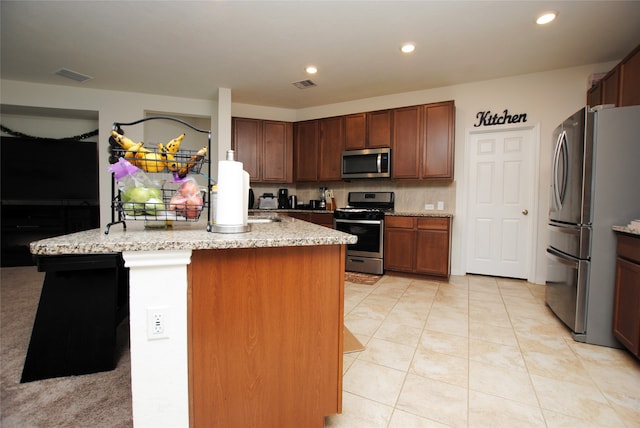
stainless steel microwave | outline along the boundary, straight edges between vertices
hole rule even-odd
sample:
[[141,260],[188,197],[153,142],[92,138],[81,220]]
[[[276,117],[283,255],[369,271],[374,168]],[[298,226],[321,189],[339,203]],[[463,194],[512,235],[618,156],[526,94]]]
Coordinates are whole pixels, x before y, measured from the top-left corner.
[[375,149],[365,149],[346,151],[342,152],[342,162],[341,175],[343,179],[368,178],[389,178],[391,175],[391,148],[377,148]]

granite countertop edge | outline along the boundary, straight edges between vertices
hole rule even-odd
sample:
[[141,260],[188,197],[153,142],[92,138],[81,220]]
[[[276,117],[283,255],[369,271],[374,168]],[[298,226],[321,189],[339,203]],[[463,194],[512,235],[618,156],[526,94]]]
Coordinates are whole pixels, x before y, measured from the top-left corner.
[[615,231],[637,236],[640,236],[640,230],[631,228],[628,226],[621,226],[615,225],[611,228]]
[[[400,216],[423,217],[439,217],[450,218],[454,217],[453,213],[445,211],[391,211],[385,212],[385,216]],[[267,215],[272,214],[280,214],[287,215],[287,213],[316,213],[323,214],[321,213],[333,214],[334,210],[316,210],[294,209],[272,209],[268,210],[264,209],[249,209],[250,214],[263,214]]]
[[208,232],[204,227],[176,227],[165,229],[126,229],[116,226],[112,227],[107,235],[103,229],[94,229],[35,241],[30,244],[31,254],[39,255],[88,254],[115,253],[133,251],[164,251],[279,247],[302,246],[335,245],[353,244],[358,241],[356,236],[282,215],[281,222],[251,224],[251,231],[244,233],[227,234]]
[[385,213],[385,216],[396,216],[419,217],[429,217],[448,218],[453,218],[453,213],[442,211],[392,211],[394,212]]

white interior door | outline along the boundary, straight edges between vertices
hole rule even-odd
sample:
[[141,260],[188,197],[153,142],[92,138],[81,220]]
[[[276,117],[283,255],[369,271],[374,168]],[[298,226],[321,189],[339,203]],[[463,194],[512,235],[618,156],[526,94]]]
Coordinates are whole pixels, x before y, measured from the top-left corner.
[[533,166],[535,162],[535,141],[533,129],[522,129],[472,133],[468,137],[468,199],[466,272],[470,273],[527,279],[532,248],[532,219],[534,210],[532,205],[533,185]]

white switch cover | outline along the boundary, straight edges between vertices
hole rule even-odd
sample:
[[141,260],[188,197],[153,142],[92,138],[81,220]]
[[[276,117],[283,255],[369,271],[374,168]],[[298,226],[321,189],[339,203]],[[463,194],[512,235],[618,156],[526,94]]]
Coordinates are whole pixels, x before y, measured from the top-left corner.
[[437,210],[441,210],[440,211],[444,210],[444,202],[442,201],[438,201],[437,206]]
[[424,205],[425,210],[434,210],[434,204],[425,204],[425,207]]

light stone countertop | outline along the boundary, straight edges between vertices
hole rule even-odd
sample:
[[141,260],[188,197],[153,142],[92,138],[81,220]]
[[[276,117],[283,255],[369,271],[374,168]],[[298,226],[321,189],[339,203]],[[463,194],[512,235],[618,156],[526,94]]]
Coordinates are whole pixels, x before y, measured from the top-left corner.
[[[250,231],[245,233],[227,234],[208,232],[202,224],[174,222],[174,226],[166,229],[147,229],[140,227],[130,227],[132,222],[127,222],[127,230],[120,225],[113,225],[107,235],[103,229],[96,229],[35,241],[30,244],[31,254],[39,255],[115,253],[126,251],[190,250],[244,248],[303,246],[352,244],[358,242],[355,236],[283,215],[275,214],[279,222],[252,223]],[[264,218],[269,216],[252,216],[256,218]]]
[[631,227],[625,226],[619,226],[615,225],[611,228],[615,231],[618,232],[626,233],[632,235],[640,236],[640,230],[629,228]]

